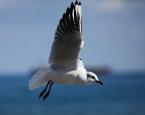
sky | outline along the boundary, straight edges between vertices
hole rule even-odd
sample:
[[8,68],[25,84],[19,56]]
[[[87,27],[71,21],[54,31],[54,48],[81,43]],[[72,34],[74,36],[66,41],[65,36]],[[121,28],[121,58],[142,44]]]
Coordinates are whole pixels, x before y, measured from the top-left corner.
[[[82,2],[83,22],[83,38],[85,42],[84,48],[81,50],[80,55],[84,62],[85,66],[98,67],[107,66],[116,71],[145,71],[145,0],[79,0]],[[30,68],[40,65],[47,64],[50,51],[51,47],[54,37],[55,30],[60,19],[62,15],[73,0],[0,0],[0,72],[26,72],[30,70]]]

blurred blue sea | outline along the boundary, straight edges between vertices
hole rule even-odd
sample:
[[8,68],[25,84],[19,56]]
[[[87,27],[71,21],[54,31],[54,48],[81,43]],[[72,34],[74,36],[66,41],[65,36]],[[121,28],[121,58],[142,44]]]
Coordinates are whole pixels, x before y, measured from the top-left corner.
[[26,75],[1,75],[0,78],[0,115],[81,115],[79,114],[86,115],[145,115],[145,74],[115,74],[113,75],[100,77],[104,84],[104,86],[88,85],[90,86],[68,85],[53,85],[50,95],[46,101],[41,101],[43,100],[38,99],[38,95],[43,88],[38,89],[30,92],[27,87],[28,81],[30,77]]

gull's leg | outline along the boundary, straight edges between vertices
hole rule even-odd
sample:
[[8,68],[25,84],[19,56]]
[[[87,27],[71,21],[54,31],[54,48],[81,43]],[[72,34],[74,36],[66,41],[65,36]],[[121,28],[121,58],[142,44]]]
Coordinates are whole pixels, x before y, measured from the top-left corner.
[[51,89],[51,88],[54,83],[52,82],[51,81],[49,89],[45,95],[44,94],[43,100],[44,100],[49,96]]
[[48,81],[47,84],[41,93],[40,92],[39,98],[43,97],[42,96],[46,91],[48,87],[48,86],[51,82],[52,81]]

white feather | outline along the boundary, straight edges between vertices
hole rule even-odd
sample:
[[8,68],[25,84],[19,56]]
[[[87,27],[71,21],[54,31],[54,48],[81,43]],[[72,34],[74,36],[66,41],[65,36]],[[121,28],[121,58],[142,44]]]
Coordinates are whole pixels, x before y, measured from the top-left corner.
[[38,87],[46,85],[46,84],[48,80],[47,75],[48,77],[48,70],[46,68],[44,69],[45,68],[38,70],[32,77],[29,82],[29,86],[28,86],[30,91],[31,90],[38,88]]

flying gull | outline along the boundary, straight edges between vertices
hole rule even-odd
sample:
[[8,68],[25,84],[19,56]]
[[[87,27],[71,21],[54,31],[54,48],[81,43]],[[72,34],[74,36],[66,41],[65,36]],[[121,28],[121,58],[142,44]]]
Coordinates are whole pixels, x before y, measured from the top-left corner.
[[88,72],[84,66],[83,62],[79,57],[79,53],[81,48],[83,48],[84,42],[82,38],[82,16],[81,3],[77,1],[74,3],[72,2],[70,7],[68,7],[66,11],[61,18],[56,30],[54,39],[49,57],[48,68],[40,68],[32,77],[29,82],[29,88],[30,90],[35,89],[42,86],[45,86],[44,90],[40,93],[39,98],[43,97],[44,101],[48,96],[50,92],[52,85],[56,83],[61,84],[92,84],[97,83],[102,85],[104,84],[100,81],[95,73],[89,71]]

